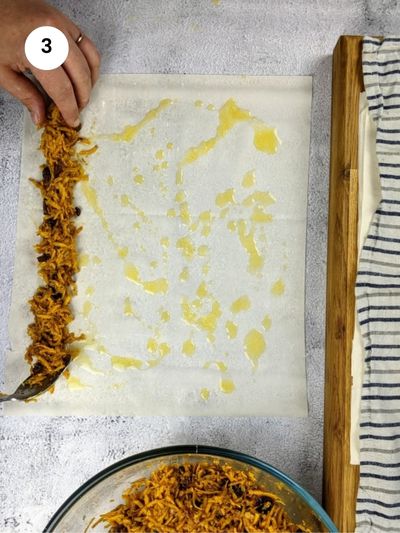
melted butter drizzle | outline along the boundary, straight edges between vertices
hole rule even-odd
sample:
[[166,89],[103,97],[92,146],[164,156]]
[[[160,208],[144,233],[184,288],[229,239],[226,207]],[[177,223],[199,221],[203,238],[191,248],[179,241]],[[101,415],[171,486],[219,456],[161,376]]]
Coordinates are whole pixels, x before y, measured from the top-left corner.
[[67,385],[69,389],[73,391],[77,391],[82,390],[90,386],[83,383],[82,383],[78,377],[70,375],[67,379]]
[[121,142],[130,142],[136,137],[140,130],[141,130],[153,120],[164,110],[170,106],[174,102],[170,99],[163,99],[156,107],[148,111],[140,121],[135,124],[125,126],[122,132],[99,136],[102,138],[105,138],[114,141]]
[[135,205],[127,194],[122,194],[120,198],[121,204],[124,207],[128,207],[137,215],[147,224],[151,223],[150,219],[147,216],[144,211],[139,208]]
[[203,368],[207,369],[214,365],[215,365],[218,370],[222,373],[223,373],[227,372],[228,368],[226,364],[222,361],[207,361],[203,366]]
[[79,355],[75,358],[74,363],[78,366],[95,375],[104,375],[104,372],[101,371],[95,368],[93,364],[92,360],[89,356],[85,351],[79,353]]
[[[97,215],[108,238],[119,256],[125,264],[124,271],[127,279],[143,287],[144,290],[150,294],[162,293],[165,294],[168,290],[168,280],[165,278],[160,278],[148,281],[143,280],[138,269],[135,265],[126,262],[126,258],[129,252],[128,248],[119,246],[110,229],[103,210],[100,206],[96,190],[86,182],[82,182],[82,190],[89,205]],[[123,206],[130,206],[136,209],[127,195],[121,195],[121,202]],[[142,212],[143,219],[147,220],[146,215]]]
[[134,313],[131,301],[129,297],[126,297],[124,301],[124,303],[123,312],[125,316],[134,316]]
[[[253,142],[256,149],[268,154],[276,153],[280,142],[275,130],[264,124],[247,110],[239,107],[231,98],[219,110],[219,122],[214,136],[187,150],[177,166],[176,183],[183,184],[183,169],[204,156],[240,122],[249,122],[253,129]],[[240,242],[249,257],[249,272],[258,272],[264,266],[264,259],[258,249],[255,238],[255,224],[270,222],[273,216],[263,210],[276,201],[269,192],[255,191],[242,201],[240,205],[253,209],[248,226],[244,220],[228,221],[228,228],[232,231],[237,231]],[[197,298],[190,300],[184,297],[181,301],[182,318],[189,324],[193,325],[207,333],[207,337],[210,342],[215,341],[215,332],[222,313],[220,304],[209,291],[204,281],[197,288]],[[147,281],[143,280],[137,267],[125,261],[128,252],[128,248],[119,248],[111,232],[103,211],[99,205],[96,192],[89,184],[83,183],[84,193],[88,202],[99,218],[108,238],[125,264],[124,272],[127,279],[140,286],[149,294],[164,293],[168,292],[168,280],[163,278]],[[184,190],[180,189],[176,195],[177,210],[169,209],[168,217],[177,217],[194,232],[200,227],[202,236],[207,237],[211,231],[211,223],[214,217],[211,211],[205,211],[193,222]],[[149,111],[138,124],[126,126],[122,132],[106,136],[114,141],[131,142],[141,130],[163,110],[173,103],[170,99],[165,99],[155,108]],[[265,350],[265,341],[263,335],[256,329],[249,331],[244,340],[245,353],[256,370],[258,361]],[[159,343],[157,339],[150,338],[147,347],[149,352],[159,357],[147,362],[148,367],[154,367],[171,351],[168,343]],[[215,200],[216,205],[222,209],[221,216],[225,217],[231,207],[237,205],[234,188],[232,188],[218,194]],[[186,236],[177,241],[176,245],[186,259],[191,260],[197,251],[190,237]],[[137,359],[117,356],[112,356],[112,365],[120,369],[129,367],[142,368],[143,362]],[[127,195],[121,195],[122,206],[128,206],[146,222],[146,215],[133,204]],[[242,187],[249,188],[255,184],[255,171],[248,171],[242,179]],[[231,393],[236,389],[231,379],[220,379],[220,390],[225,393]],[[182,353],[191,357],[196,348],[192,340],[188,339],[182,344]],[[237,325],[228,320],[225,327],[228,336],[231,340],[237,336]],[[242,297],[243,301],[239,303],[236,312],[248,309],[251,304],[247,297]],[[227,366],[222,361],[215,361],[209,364],[215,364],[221,372],[227,372]],[[198,256],[205,256],[209,250],[205,244],[197,247]],[[155,158],[162,162],[166,154],[160,149],[155,154]],[[209,399],[209,391],[205,388],[199,393],[204,400]],[[270,319],[266,316],[262,323],[265,330],[270,327]],[[188,274],[186,266],[180,276],[181,281],[186,281]],[[165,310],[161,318],[165,323],[169,318],[169,313]],[[166,249],[170,244],[164,237],[160,244]],[[279,288],[276,283],[271,290],[275,294],[284,289]],[[137,175],[134,180],[137,184],[144,181],[143,176]],[[156,167],[165,168],[169,164],[165,161]],[[167,149],[173,149],[172,143],[167,143]],[[123,312],[128,315],[134,314],[130,307],[130,312]],[[207,311],[203,306],[207,299]],[[209,270],[203,268],[205,275]],[[212,110],[211,104],[206,108]]]
[[273,154],[277,152],[280,141],[275,129],[266,125],[260,120],[255,117],[247,110],[239,107],[233,99],[228,99],[219,110],[219,122],[217,126],[215,135],[209,139],[201,141],[198,145],[188,149],[178,165],[176,176],[176,184],[183,184],[183,170],[185,166],[192,164],[205,155],[216,146],[216,144],[226,136],[235,125],[241,122],[250,122],[253,128],[253,143],[257,150],[264,152],[268,154]]
[[109,227],[109,225],[105,217],[104,212],[99,203],[97,193],[95,189],[87,182],[83,181],[81,184],[82,191],[85,197],[87,202],[92,209],[98,217],[105,232],[109,240],[113,246],[118,248],[118,245]]
[[189,357],[193,355],[195,353],[196,347],[195,343],[190,339],[188,339],[184,341],[182,345],[182,354]]
[[200,397],[205,401],[209,400],[210,394],[210,392],[208,388],[202,388],[200,391]]
[[222,314],[221,305],[210,292],[204,282],[202,282],[197,289],[197,298],[191,300],[185,296],[181,300],[181,308],[183,320],[190,325],[192,325],[205,332],[209,341],[212,342],[215,340],[215,332],[217,328],[218,322]]
[[222,392],[228,394],[230,394],[234,392],[236,388],[234,383],[231,379],[221,378],[219,383],[219,387]]
[[282,296],[285,291],[285,284],[284,282],[280,277],[273,285],[271,289],[271,293],[276,296]]
[[251,302],[248,296],[247,295],[243,295],[237,299],[232,303],[230,308],[232,312],[236,314],[237,313],[248,310],[251,306]]
[[226,323],[225,327],[227,335],[229,339],[233,339],[236,338],[238,329],[238,326],[233,322],[228,320]]
[[135,358],[118,356],[111,356],[111,363],[112,367],[118,370],[124,371],[128,368],[134,368],[138,369],[142,368],[144,362],[140,360]]
[[244,175],[241,183],[242,187],[247,188],[249,188],[255,185],[256,179],[255,172],[256,171],[252,170],[250,171],[249,171]]
[[266,346],[265,340],[263,334],[259,331],[255,329],[251,329],[247,334],[244,340],[244,347],[245,353],[247,357],[250,361],[252,365],[254,370],[258,368],[258,362],[263,353],[265,352]]
[[146,362],[148,368],[153,368],[159,365],[166,356],[170,354],[171,350],[170,345],[165,342],[159,342],[159,332],[157,332],[156,337],[149,337],[147,344],[147,349],[150,354],[154,357]]
[[160,278],[153,280],[149,281],[145,281],[142,279],[138,269],[134,264],[130,263],[126,263],[124,269],[125,277],[130,281],[142,287],[147,292],[150,294],[162,293],[164,294],[168,292],[169,284],[167,278]]
[[264,258],[260,252],[257,246],[255,238],[255,232],[253,227],[247,230],[245,220],[239,220],[237,224],[237,229],[240,241],[243,247],[246,251],[248,255],[249,259],[249,272],[254,273],[259,272],[262,268],[264,264]]
[[88,317],[92,310],[93,306],[93,304],[88,300],[84,302],[83,307],[82,313],[85,318]]

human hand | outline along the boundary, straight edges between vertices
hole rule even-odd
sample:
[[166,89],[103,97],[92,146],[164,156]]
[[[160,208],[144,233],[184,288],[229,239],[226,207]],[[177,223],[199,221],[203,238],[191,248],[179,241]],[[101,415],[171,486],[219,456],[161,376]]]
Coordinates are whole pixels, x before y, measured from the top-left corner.
[[[78,27],[58,10],[48,5],[42,0],[0,0],[0,85],[24,104],[30,111],[34,124],[42,124],[45,118],[45,102],[44,97],[38,89],[23,73],[29,69],[59,109],[67,124],[73,127],[79,126],[79,111],[87,105],[90,96],[91,90],[99,75],[100,55],[92,41],[85,35],[78,45],[76,41],[81,33]],[[61,67],[51,70],[40,70],[31,65],[25,55],[24,47],[26,38],[38,26],[53,26],[62,31],[68,39],[69,47],[68,57]]]

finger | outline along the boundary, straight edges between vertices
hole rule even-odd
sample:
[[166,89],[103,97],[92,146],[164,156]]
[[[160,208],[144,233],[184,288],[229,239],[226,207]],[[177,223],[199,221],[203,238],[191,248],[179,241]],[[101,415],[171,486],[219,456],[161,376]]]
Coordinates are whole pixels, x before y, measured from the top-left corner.
[[23,103],[28,109],[31,115],[33,122],[37,125],[42,124],[45,119],[45,104],[44,97],[33,83],[21,73],[18,73],[7,67],[0,67],[0,84],[11,94]]
[[89,66],[91,73],[92,85],[93,87],[99,77],[100,63],[100,55],[97,49],[92,41],[85,35],[82,40],[78,45],[80,50],[84,55]]
[[69,42],[69,51],[67,59],[62,66],[72,82],[77,103],[80,109],[86,106],[89,100],[92,87],[91,74],[86,58],[75,43],[74,43],[70,37]]
[[60,111],[66,123],[72,127],[76,127],[80,124],[78,104],[75,95],[73,86],[67,74],[62,67],[55,68],[57,69],[47,71],[34,68],[32,68],[32,72],[41,84],[44,90],[54,102]]

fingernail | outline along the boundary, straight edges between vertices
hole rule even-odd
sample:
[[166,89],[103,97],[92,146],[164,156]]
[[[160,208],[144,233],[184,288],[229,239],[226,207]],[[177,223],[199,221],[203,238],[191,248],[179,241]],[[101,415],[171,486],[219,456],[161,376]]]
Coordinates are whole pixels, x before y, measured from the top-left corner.
[[76,128],[80,125],[80,120],[78,117],[73,123],[73,127]]
[[31,118],[35,125],[39,125],[40,121],[40,116],[38,112],[39,111],[34,110],[30,110]]

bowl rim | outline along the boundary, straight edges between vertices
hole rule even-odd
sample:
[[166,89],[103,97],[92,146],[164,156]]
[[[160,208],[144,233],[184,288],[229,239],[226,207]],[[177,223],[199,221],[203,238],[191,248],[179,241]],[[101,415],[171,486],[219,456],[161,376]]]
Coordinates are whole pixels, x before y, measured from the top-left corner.
[[165,447],[157,448],[135,454],[127,457],[107,467],[96,474],[84,483],[68,497],[53,515],[45,527],[42,533],[48,533],[55,532],[55,529],[68,512],[79,499],[96,485],[113,474],[129,466],[139,463],[143,461],[172,455],[187,454],[201,454],[214,456],[218,458],[226,458],[233,459],[258,468],[267,472],[273,475],[293,489],[308,505],[329,530],[330,533],[339,533],[332,520],[319,503],[315,500],[312,495],[288,476],[278,469],[266,462],[246,454],[228,449],[205,445],[175,445]]

